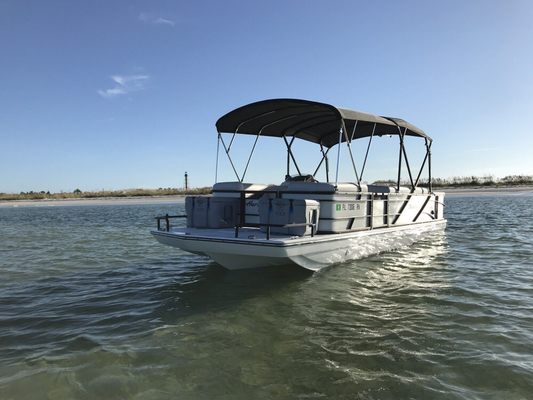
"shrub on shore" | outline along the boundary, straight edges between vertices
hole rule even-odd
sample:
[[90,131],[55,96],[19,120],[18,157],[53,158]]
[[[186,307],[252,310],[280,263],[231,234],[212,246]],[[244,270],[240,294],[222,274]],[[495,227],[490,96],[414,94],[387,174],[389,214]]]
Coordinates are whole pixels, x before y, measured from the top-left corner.
[[65,192],[53,193],[43,191],[37,192],[33,191],[25,192],[21,192],[18,194],[4,193],[0,193],[0,200],[43,200],[48,199],[52,200],[56,199],[85,198],[135,197],[146,196],[188,195],[201,194],[207,194],[211,193],[211,187],[203,187],[201,188],[194,188],[186,190],[174,188],[144,189],[111,190],[93,191],[82,191],[78,188],[72,192]]
[[[491,175],[488,175],[479,177],[475,176],[444,178],[432,178],[432,187],[477,187],[481,186],[488,187],[513,186],[522,185],[533,185],[533,176],[527,175],[514,175],[501,178],[496,178]],[[427,186],[429,180],[425,179],[421,179],[420,186]]]

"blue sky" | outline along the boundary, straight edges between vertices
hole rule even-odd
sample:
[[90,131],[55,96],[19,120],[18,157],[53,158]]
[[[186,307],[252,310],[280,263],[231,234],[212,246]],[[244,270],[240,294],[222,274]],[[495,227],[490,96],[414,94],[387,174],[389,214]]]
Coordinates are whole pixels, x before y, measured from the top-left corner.
[[[433,176],[533,174],[533,72],[533,2],[528,0],[492,1],[222,1],[20,1],[0,0],[0,192],[43,190],[57,191],[170,187],[183,186],[183,171],[188,170],[193,187],[213,184],[216,148],[215,119],[232,109],[252,101],[280,97],[303,98],[382,115],[399,116],[415,124],[433,137]],[[280,148],[266,140],[251,163],[252,179],[275,183],[284,179],[284,156],[276,153]],[[366,176],[370,180],[387,176],[382,164],[389,161],[392,171],[397,164],[389,150],[375,151],[376,171]],[[225,162],[221,166],[222,178],[233,179]],[[304,163],[318,156],[315,148],[307,155],[302,155]]]

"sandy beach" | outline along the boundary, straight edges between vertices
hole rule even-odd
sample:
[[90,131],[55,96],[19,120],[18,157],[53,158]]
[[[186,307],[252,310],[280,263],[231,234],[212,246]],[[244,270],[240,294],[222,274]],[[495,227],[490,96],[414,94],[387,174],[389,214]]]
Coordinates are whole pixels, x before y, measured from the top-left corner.
[[179,195],[169,195],[167,196],[154,196],[132,197],[99,198],[73,199],[56,199],[22,200],[0,201],[0,207],[39,207],[62,206],[81,206],[104,205],[116,205],[169,204],[180,202],[183,202],[185,196]]

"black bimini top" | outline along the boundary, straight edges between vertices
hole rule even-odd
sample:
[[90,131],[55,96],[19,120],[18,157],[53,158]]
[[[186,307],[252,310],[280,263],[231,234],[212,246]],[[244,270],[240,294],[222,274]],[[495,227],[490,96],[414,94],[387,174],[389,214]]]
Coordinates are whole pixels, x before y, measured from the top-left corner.
[[[422,130],[399,118],[384,117],[356,111],[339,108],[328,104],[298,99],[272,99],[252,103],[236,109],[221,117],[216,124],[218,132],[280,137],[295,137],[315,143],[319,143],[328,148],[338,143],[339,137],[339,129],[344,126],[349,140],[375,135],[397,135],[402,134],[420,137],[432,141]],[[342,142],[346,141],[346,136],[342,135]]]

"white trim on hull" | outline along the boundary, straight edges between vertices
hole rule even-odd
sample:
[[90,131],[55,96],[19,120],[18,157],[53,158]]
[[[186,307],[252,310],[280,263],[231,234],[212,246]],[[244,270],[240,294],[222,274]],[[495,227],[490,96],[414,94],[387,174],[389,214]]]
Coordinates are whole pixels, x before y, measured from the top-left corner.
[[[294,238],[285,236],[277,239],[274,235],[269,241],[256,230],[242,231],[238,238],[233,237],[233,229],[204,230],[187,228],[176,229],[169,232],[159,231],[151,232],[160,243],[180,248],[185,251],[208,256],[227,269],[245,269],[281,265],[296,264],[307,269],[315,271],[330,265],[360,258],[412,244],[432,232],[442,232],[446,225],[446,220],[440,219],[435,221],[409,224],[399,226],[339,234],[327,234]],[[208,234],[216,230],[218,235]],[[250,232],[254,234],[245,236]]]

